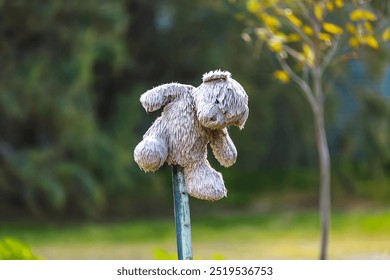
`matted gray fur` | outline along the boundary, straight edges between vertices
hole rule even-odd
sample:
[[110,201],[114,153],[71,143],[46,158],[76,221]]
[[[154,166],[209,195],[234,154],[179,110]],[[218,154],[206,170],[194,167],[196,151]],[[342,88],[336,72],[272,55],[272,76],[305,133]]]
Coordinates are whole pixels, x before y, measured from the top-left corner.
[[140,96],[140,101],[147,112],[151,112],[164,107],[161,115],[146,132],[142,140],[136,147],[134,151],[134,158],[141,169],[147,172],[154,172],[166,162],[170,165],[178,165],[183,167],[187,193],[196,198],[212,201],[219,200],[227,195],[222,175],[211,167],[207,159],[207,145],[210,144],[213,154],[222,166],[228,167],[235,163],[237,156],[237,151],[228,133],[227,127],[234,125],[242,129],[248,117],[249,112],[248,105],[248,97],[242,86],[232,78],[230,73],[226,71],[216,70],[204,74],[202,79],[203,83],[198,87],[177,83],[164,84],[147,91]]

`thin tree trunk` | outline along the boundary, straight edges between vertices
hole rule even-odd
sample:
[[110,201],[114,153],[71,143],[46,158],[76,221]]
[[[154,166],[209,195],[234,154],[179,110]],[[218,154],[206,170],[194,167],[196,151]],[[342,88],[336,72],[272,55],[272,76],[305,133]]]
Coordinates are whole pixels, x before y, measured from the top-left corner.
[[321,226],[321,234],[320,257],[321,261],[327,259],[328,253],[329,234],[330,222],[331,199],[330,194],[331,193],[330,186],[331,175],[330,162],[330,156],[325,127],[324,112],[324,97],[321,85],[321,78],[317,71],[314,75],[314,87],[317,103],[317,110],[313,110],[314,120],[315,120],[316,142],[319,158],[320,179],[319,194],[319,207]]
[[323,260],[327,259],[330,221],[330,211],[331,207],[330,196],[330,178],[331,178],[329,149],[328,147],[326,134],[324,122],[324,115],[322,111],[318,116],[315,117],[316,141],[319,156],[320,178],[320,189],[319,206],[321,225],[321,238],[320,255],[320,259]]

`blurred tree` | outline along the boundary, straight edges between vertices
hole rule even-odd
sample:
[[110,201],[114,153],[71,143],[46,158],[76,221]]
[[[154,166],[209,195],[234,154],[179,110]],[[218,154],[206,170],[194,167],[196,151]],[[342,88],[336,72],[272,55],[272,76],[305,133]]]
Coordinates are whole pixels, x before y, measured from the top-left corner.
[[[127,26],[128,16],[122,8],[123,1],[83,1],[83,5],[76,1],[2,1],[0,9],[1,16],[0,23],[0,58],[2,66],[0,73],[2,83],[0,87],[0,162],[2,179],[0,183],[1,203],[11,204],[17,209],[23,209],[42,214],[48,210],[54,209],[60,212],[65,209],[71,212],[94,216],[103,204],[105,198],[103,194],[117,188],[129,188],[131,179],[128,162],[127,149],[121,145],[102,128],[106,112],[112,105],[121,89],[120,80],[124,66],[130,59],[123,39]],[[100,65],[108,63],[106,75],[109,84],[98,85]],[[112,98],[105,98],[109,85],[114,85],[109,89]],[[99,90],[93,91],[93,86],[99,86]]]
[[[247,10],[255,16],[255,22],[251,34],[266,44],[274,54],[283,70],[274,71],[274,77],[284,83],[288,83],[290,79],[297,84],[309,104],[312,111],[316,137],[316,141],[319,159],[320,179],[320,209],[322,229],[320,259],[326,259],[327,255],[330,208],[330,184],[331,180],[330,157],[325,127],[325,103],[324,80],[325,71],[329,68],[330,64],[338,61],[341,55],[345,56],[348,49],[353,54],[355,49],[365,46],[375,49],[379,49],[378,35],[375,28],[375,22],[378,17],[366,1],[322,0],[288,1],[277,0],[273,1],[247,0]],[[380,31],[382,41],[390,41],[390,28],[380,23],[376,25]],[[251,40],[250,34],[245,32],[244,37],[247,41]],[[261,27],[257,26],[259,21],[263,23]]]

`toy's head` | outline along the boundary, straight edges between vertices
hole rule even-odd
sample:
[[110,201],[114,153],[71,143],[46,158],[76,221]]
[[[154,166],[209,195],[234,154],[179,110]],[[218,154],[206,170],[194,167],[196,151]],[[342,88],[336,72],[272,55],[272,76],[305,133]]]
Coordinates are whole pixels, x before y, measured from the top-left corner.
[[197,114],[198,119],[203,126],[213,129],[219,129],[233,125],[237,126],[242,129],[248,117],[249,112],[248,103],[248,97],[244,89],[238,82],[231,78],[230,72],[217,70],[203,74],[203,82],[194,92],[194,97]]

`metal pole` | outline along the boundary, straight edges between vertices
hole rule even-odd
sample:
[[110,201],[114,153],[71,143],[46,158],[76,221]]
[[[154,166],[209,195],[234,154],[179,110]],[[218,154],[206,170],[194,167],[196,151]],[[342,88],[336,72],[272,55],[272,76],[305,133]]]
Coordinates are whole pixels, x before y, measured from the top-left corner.
[[177,242],[178,260],[193,260],[192,252],[191,229],[189,198],[186,190],[184,178],[183,168],[177,165],[173,165],[172,169],[173,187],[174,205],[174,209],[176,232]]

